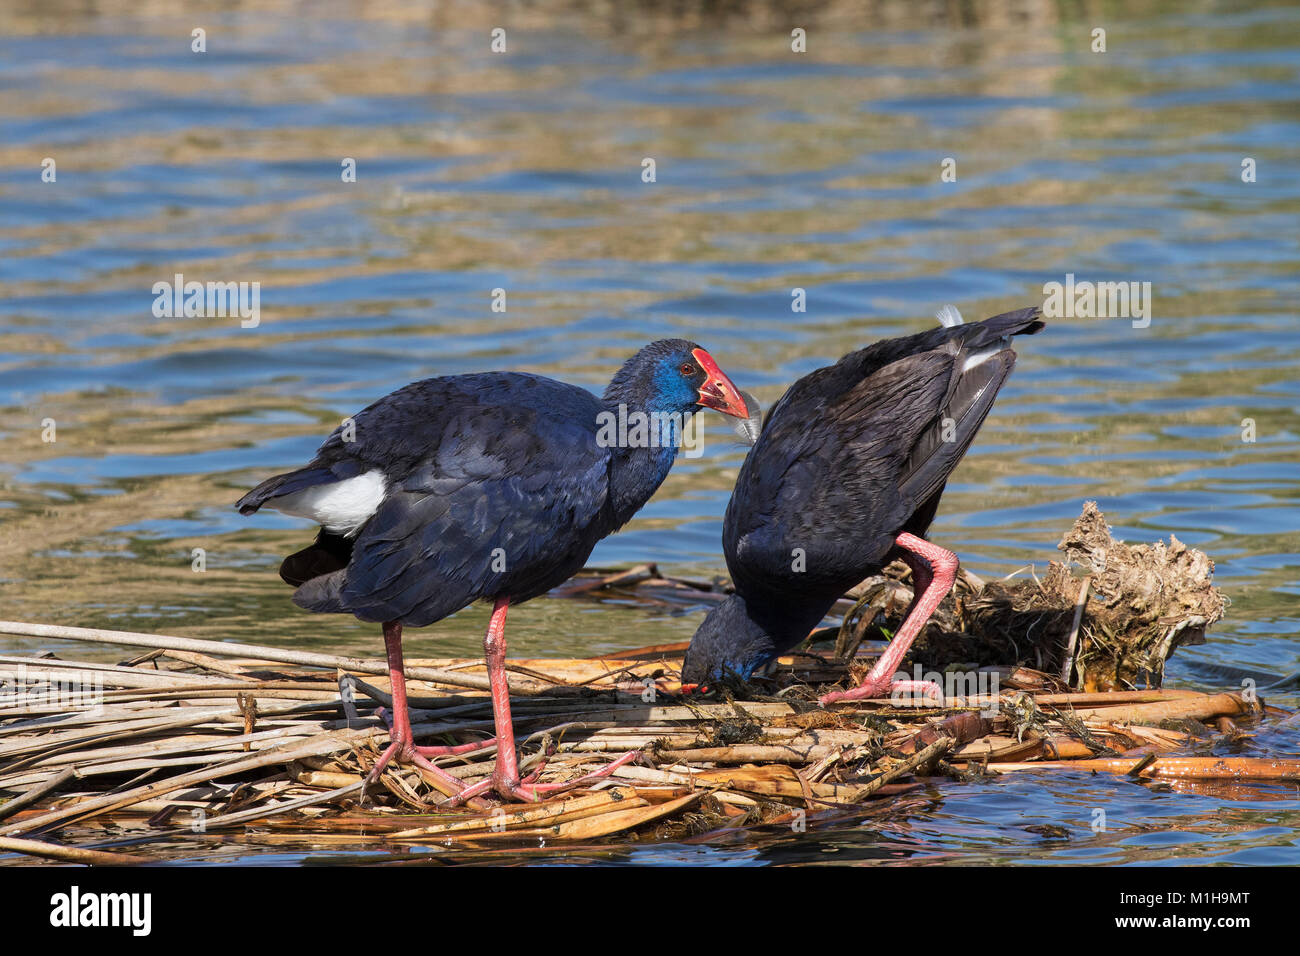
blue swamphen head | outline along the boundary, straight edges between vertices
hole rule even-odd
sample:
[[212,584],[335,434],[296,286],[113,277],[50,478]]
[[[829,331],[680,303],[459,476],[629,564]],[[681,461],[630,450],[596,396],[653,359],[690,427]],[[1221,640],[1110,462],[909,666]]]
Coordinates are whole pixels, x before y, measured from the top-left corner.
[[681,677],[683,691],[706,690],[708,686],[730,677],[746,680],[759,674],[778,657],[778,651],[768,629],[752,619],[744,599],[737,595],[732,595],[708,613],[693,637],[684,659]]
[[706,350],[694,343],[683,339],[666,339],[650,343],[625,363],[613,378],[604,395],[606,403],[622,403],[639,410],[688,416],[701,405],[740,419],[748,418],[749,410],[739,391]]

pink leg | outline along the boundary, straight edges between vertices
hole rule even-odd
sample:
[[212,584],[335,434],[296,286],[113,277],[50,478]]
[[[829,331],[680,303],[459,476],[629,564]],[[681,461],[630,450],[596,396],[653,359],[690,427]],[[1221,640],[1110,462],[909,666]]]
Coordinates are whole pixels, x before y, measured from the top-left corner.
[[391,760],[415,765],[429,783],[448,796],[460,795],[466,788],[461,781],[435,766],[414,747],[407,700],[401,639],[402,629],[401,622],[385,622],[383,628],[392,686],[393,720],[390,744],[375,764],[367,778],[371,782],[377,781]]
[[[456,745],[447,745],[427,746],[413,745],[411,749],[422,756],[429,758],[435,758],[461,755],[487,749],[495,745],[495,738]],[[389,728],[390,732],[394,730],[394,721],[385,708],[379,707],[375,712]]]
[[903,551],[901,558],[911,571],[912,577],[914,596],[903,616],[904,622],[919,603],[921,596],[928,588],[933,579],[929,564],[911,552]]
[[[893,681],[893,677],[914,640],[954,583],[958,564],[956,555],[925,540],[904,532],[894,540],[904,552],[904,559],[913,569],[916,596],[903,623],[884,653],[860,686],[848,692],[831,692],[819,700],[824,705],[836,702],[876,697],[893,691],[908,692],[920,691],[927,696],[942,695],[938,687],[932,683],[916,681]],[[918,558],[928,564],[928,573],[918,576],[916,566],[911,562]]]
[[637,751],[626,754],[600,771],[560,784],[533,784],[534,774],[525,782],[520,779],[513,729],[505,664],[506,646],[504,627],[510,598],[503,597],[496,600],[484,642],[485,656],[490,682],[496,737],[498,744],[495,769],[491,777],[462,791],[453,801],[459,803],[493,790],[505,798],[537,802],[545,794],[562,792],[609,775],[616,769],[638,756]]

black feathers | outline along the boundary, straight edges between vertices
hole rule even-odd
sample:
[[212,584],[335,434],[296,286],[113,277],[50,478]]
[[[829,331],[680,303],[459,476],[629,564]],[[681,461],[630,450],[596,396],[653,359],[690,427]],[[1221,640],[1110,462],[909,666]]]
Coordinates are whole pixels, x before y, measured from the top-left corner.
[[934,516],[946,481],[969,447],[1016,359],[1008,344],[1012,335],[1035,333],[1044,326],[1033,307],[997,316],[982,322],[938,328],[873,344],[798,380],[773,407],[740,472],[724,522],[724,551],[737,591],[750,606],[749,617],[774,631],[778,650],[802,639],[838,596],[891,560],[896,535],[904,531],[923,537]]
[[341,570],[346,567],[351,558],[353,547],[352,541],[344,536],[333,534],[322,528],[314,544],[287,557],[280,566],[280,577],[289,585],[297,587],[312,579]]
[[[422,380],[397,390],[359,412],[327,438],[306,466],[264,481],[238,501],[239,510],[248,515],[263,506],[319,517],[335,507],[349,514],[345,535],[323,528],[313,545],[290,556],[281,565],[281,577],[296,588],[293,602],[312,611],[352,613],[364,620],[424,626],[479,600],[507,596],[517,604],[557,586],[581,568],[597,542],[629,519],[655,491],[670,469],[677,448],[612,446],[600,439],[602,418],[610,413],[610,403],[581,388],[534,374],[492,372]],[[618,371],[608,391],[626,413],[649,411],[690,416],[700,395],[684,368],[704,379],[694,364],[694,342],[666,340],[645,347]],[[303,499],[299,492],[365,476],[369,479]]]

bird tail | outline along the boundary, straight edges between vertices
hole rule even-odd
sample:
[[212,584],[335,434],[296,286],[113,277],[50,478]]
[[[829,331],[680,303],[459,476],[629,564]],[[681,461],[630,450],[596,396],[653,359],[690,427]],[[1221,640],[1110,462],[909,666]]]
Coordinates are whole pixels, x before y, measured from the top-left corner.
[[1035,334],[1045,326],[1042,316],[1041,308],[1034,306],[1001,314],[974,324],[983,329],[986,334],[997,335],[1008,340],[1012,335],[1025,334]]
[[[1019,334],[1035,334],[1045,326],[1040,307],[1029,307],[1001,314],[966,326],[963,342],[967,348],[973,349],[996,342],[1008,342],[1011,336]],[[936,318],[945,329],[966,325],[959,311],[953,304],[944,304],[936,314]]]
[[[1031,307],[1006,313],[963,327],[963,333],[960,337],[960,347],[963,354],[962,372],[966,372],[1001,352],[1011,349],[1011,336],[1022,334],[1035,334],[1044,327],[1039,307]],[[946,305],[936,313],[940,323],[949,328],[963,325],[960,314],[954,306]]]
[[339,478],[327,467],[308,467],[268,478],[245,494],[235,505],[242,515],[252,515],[268,500],[297,492],[306,488],[335,481]]

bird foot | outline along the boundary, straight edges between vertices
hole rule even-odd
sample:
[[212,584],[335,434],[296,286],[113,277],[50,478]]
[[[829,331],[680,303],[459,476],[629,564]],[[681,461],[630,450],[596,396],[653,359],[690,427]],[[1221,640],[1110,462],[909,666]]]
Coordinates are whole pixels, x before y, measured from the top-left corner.
[[534,782],[542,772],[540,767],[527,777],[513,782],[507,779],[499,766],[492,776],[466,789],[452,799],[449,805],[455,805],[489,792],[493,792],[508,801],[539,802],[547,797],[586,785],[607,777],[615,771],[638,757],[641,751],[630,751],[599,770],[575,779],[556,784],[539,784]]
[[[450,756],[457,756],[491,748],[496,745],[496,738],[492,737],[479,741],[473,741],[465,744],[451,745],[419,746],[407,741],[407,747],[403,750],[403,754],[412,753],[431,759]],[[381,706],[375,713],[385,722],[391,734],[395,731],[391,715]]]
[[466,787],[461,781],[435,766],[420,751],[427,748],[417,748],[408,740],[394,738],[378,759],[367,776],[367,782],[376,783],[389,763],[395,762],[416,767],[427,780],[430,776],[443,785],[433,784],[448,797],[457,794]]
[[892,700],[918,696],[942,704],[944,697],[942,689],[935,683],[930,681],[902,680],[895,681],[889,678],[873,679],[869,678],[853,690],[832,692],[821,697],[818,701],[824,706],[835,703],[857,700],[887,697]]
[[[437,751],[445,748],[426,748],[414,746],[408,739],[394,737],[365,778],[366,786],[377,783],[386,767],[391,763],[413,766],[424,781],[448,799],[442,806],[453,806],[466,805],[480,810],[487,809],[487,803],[472,794],[466,794],[468,787],[464,782],[431,763],[422,751]],[[454,748],[465,753],[464,747],[471,746],[481,750],[494,742],[488,741]]]

